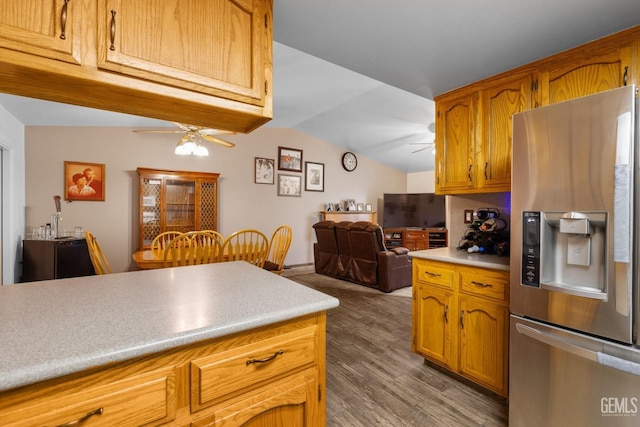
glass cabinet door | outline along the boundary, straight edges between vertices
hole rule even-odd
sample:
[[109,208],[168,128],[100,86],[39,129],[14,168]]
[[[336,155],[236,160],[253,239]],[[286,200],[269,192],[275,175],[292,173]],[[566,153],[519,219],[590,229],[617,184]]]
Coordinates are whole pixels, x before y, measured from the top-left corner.
[[164,214],[165,222],[164,231],[175,231],[186,232],[196,230],[196,203],[196,185],[195,181],[167,179],[166,182]]
[[160,234],[161,230],[161,211],[160,207],[161,199],[162,179],[143,177],[141,188],[143,194],[141,195],[142,199],[142,222],[140,230],[141,236],[140,236],[144,246],[149,246],[156,235]]

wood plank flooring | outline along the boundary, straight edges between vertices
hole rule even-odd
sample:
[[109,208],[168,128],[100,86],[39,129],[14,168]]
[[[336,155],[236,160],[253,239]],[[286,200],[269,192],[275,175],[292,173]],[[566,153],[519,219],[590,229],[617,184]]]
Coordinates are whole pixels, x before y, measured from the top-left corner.
[[327,312],[327,427],[412,426],[506,426],[508,417],[507,403],[504,399],[483,393],[425,364],[423,358],[411,352],[410,344],[411,326],[411,288],[400,289],[388,294],[358,285],[316,274],[310,266],[285,271],[285,276],[299,283],[340,299],[340,306]]

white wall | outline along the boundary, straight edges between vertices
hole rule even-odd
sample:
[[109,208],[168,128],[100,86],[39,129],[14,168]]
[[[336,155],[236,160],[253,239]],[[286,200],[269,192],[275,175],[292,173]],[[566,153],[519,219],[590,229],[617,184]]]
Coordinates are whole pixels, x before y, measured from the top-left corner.
[[25,225],[24,221],[25,193],[25,176],[24,161],[25,157],[24,126],[4,108],[0,104],[0,146],[3,150],[2,169],[2,284],[11,284],[17,282],[21,274],[21,247]]
[[411,173],[407,175],[407,193],[435,193],[435,171],[426,171],[424,172]]
[[[64,160],[106,164],[106,200],[102,202],[82,202],[62,203],[63,227],[81,226],[95,234],[115,272],[136,269],[130,257],[138,245],[138,186],[137,167],[221,173],[219,187],[219,231],[226,235],[243,228],[255,228],[269,235],[279,224],[288,224],[293,227],[294,237],[286,262],[287,266],[313,263],[312,244],[314,240],[312,226],[326,203],[350,199],[380,207],[383,192],[407,192],[407,174],[381,164],[362,156],[358,156],[358,168],[353,172],[346,172],[341,166],[341,156],[346,150],[291,129],[261,128],[248,135],[236,135],[226,138],[237,144],[231,149],[210,145],[210,156],[205,158],[182,157],[172,154],[179,135],[133,133],[131,128],[59,127],[26,127],[26,230],[47,223],[54,208],[53,195],[64,195],[63,180]],[[276,191],[277,185],[254,184],[254,157],[268,157],[277,160],[278,146],[303,150],[303,160],[325,164],[325,192],[302,192],[302,197],[278,197]]]

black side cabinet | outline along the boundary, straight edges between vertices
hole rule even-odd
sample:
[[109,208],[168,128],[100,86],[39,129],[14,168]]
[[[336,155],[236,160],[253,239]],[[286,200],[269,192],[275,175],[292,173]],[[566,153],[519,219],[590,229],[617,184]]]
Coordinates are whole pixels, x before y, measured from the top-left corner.
[[89,254],[86,240],[82,238],[68,238],[55,240],[23,240],[23,274],[22,281],[25,282],[94,275],[95,273]]

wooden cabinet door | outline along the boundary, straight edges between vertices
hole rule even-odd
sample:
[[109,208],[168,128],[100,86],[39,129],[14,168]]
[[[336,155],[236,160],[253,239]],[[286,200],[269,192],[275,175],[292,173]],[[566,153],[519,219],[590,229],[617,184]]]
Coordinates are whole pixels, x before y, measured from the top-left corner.
[[77,1],[53,0],[26,0],[22,1],[8,0],[0,0],[0,46],[10,49],[72,63],[80,64],[81,58],[80,44],[81,28],[81,17],[82,3]]
[[543,93],[542,95],[544,104],[552,104],[620,87],[630,84],[634,74],[631,61],[632,53],[632,45],[628,44],[612,48],[607,46],[600,48],[597,44],[586,51],[574,51],[569,55],[563,56],[561,61],[555,62],[544,68],[541,81]]
[[531,77],[519,77],[513,79],[499,82],[481,91],[482,136],[480,145],[483,159],[478,172],[481,184],[479,186],[489,191],[500,191],[507,192],[511,190],[512,126],[512,118],[513,114],[524,111],[528,106]]
[[436,288],[429,285],[414,285],[413,318],[413,351],[448,368],[455,370],[456,365],[454,339],[457,326],[456,319],[456,311],[454,292],[450,290]]
[[98,4],[98,67],[129,75],[191,90],[258,105],[264,105],[265,93],[265,67],[268,38],[267,28],[270,24],[270,8],[262,7],[267,1],[259,0],[178,1],[174,0],[106,0]]
[[500,394],[505,395],[507,388],[508,356],[508,307],[481,299],[460,294],[458,319],[460,330],[459,343],[460,351],[459,370],[461,374],[489,387]]
[[450,194],[463,193],[476,186],[477,179],[476,150],[476,130],[477,94],[473,93],[451,98],[440,98],[436,103],[436,194]]

